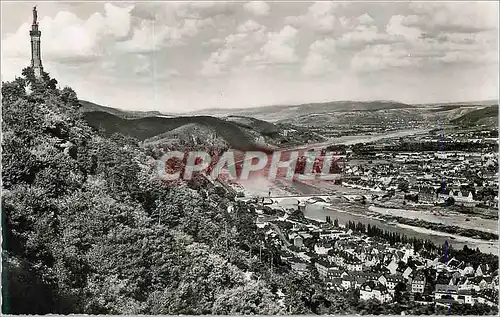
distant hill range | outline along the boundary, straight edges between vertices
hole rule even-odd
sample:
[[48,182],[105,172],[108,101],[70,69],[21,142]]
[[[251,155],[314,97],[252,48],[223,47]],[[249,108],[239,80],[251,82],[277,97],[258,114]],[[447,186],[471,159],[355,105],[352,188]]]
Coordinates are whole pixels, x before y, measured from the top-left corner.
[[81,110],[86,121],[93,127],[101,130],[108,134],[117,132],[134,137],[149,144],[176,139],[181,139],[185,141],[193,136],[203,140],[212,135],[216,135],[220,140],[214,140],[218,143],[227,142],[233,149],[244,150],[254,150],[271,151],[266,145],[256,139],[260,136],[277,136],[279,131],[274,124],[261,120],[249,117],[237,116],[230,116],[226,118],[219,118],[207,115],[194,115],[184,114],[180,115],[168,114],[157,111],[128,111],[100,105],[80,99]]
[[408,104],[395,101],[380,100],[378,101],[338,101],[300,104],[296,105],[279,105],[260,107],[232,109],[209,109],[191,112],[192,115],[208,115],[220,117],[250,117],[276,123],[289,123],[303,125],[315,125],[356,124],[374,124],[391,117],[398,117],[404,120],[413,118],[430,120],[434,117],[449,120],[459,117],[480,107],[498,105],[497,101],[493,100],[465,102],[422,104]]
[[269,122],[250,117],[242,116],[236,116],[232,115],[225,118],[226,121],[232,122],[244,128],[254,130],[266,136],[276,136],[279,132],[277,126]]
[[372,101],[368,102],[360,101],[333,101],[329,102],[309,103],[297,105],[276,105],[260,107],[229,109],[223,109],[215,108],[191,112],[190,114],[221,116],[242,116],[251,117],[272,122],[285,119],[296,118],[297,116],[315,114],[338,112],[367,111],[412,108],[412,105],[402,103],[394,101]]
[[451,120],[451,123],[461,125],[498,125],[498,111],[499,113],[498,104],[489,106],[474,110],[467,113],[455,119]]
[[93,112],[97,111],[104,112],[112,114],[121,118],[125,118],[129,119],[136,118],[148,117],[159,116],[170,116],[167,114],[165,114],[158,111],[133,111],[123,110],[115,108],[100,105],[84,100],[79,100],[81,106],[80,110],[83,112]]
[[416,104],[414,105],[441,106],[487,106],[498,105],[498,100],[492,100],[471,101],[465,102],[454,102],[438,103]]
[[[196,124],[197,125],[207,127],[212,130],[233,148],[244,151],[256,150],[265,151],[271,151],[271,148],[257,142],[249,135],[244,132],[237,124],[218,118],[207,116],[188,116],[168,118],[162,117],[145,117],[130,119],[126,119],[111,113],[100,111],[86,111],[83,118],[94,128],[102,131],[107,134],[119,133],[133,137],[143,141],[148,140],[148,142],[155,141],[154,137],[163,135],[166,137],[176,137],[175,130],[183,126]],[[197,137],[209,137],[199,129],[202,133]]]
[[235,109],[210,109],[182,114],[168,114],[157,111],[127,111],[99,105],[88,101],[80,100],[81,110],[90,125],[109,134],[116,132],[131,136],[143,141],[156,143],[177,138],[183,139],[195,137],[203,139],[215,135],[235,149],[246,151],[251,150],[271,151],[270,147],[264,142],[273,142],[279,135],[278,123],[312,126],[358,125],[368,124],[389,125],[396,121],[409,122],[416,120],[428,122],[448,122],[453,124],[466,126],[487,124],[493,126],[498,125],[498,105],[496,101],[488,101],[413,105],[392,101],[340,101],[294,105],[279,105],[255,108]]
[[144,140],[142,144],[146,146],[187,143],[195,142],[200,145],[207,145],[209,144],[217,148],[221,148],[227,146],[228,144],[225,140],[217,135],[216,129],[196,123],[187,123],[189,124],[182,125],[176,128]]

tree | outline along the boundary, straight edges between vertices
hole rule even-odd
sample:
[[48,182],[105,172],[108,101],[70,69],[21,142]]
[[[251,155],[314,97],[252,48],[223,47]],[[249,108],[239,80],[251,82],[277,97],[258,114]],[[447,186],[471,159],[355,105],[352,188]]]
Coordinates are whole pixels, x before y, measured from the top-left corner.
[[407,180],[401,179],[398,184],[398,189],[403,192],[408,192],[409,188],[409,182]]
[[403,282],[398,282],[395,287],[394,300],[395,301],[401,303],[403,303],[407,301],[408,299],[408,294],[406,291],[406,284],[402,283]]
[[284,314],[284,308],[280,306],[268,288],[269,287],[262,282],[257,282],[253,281],[248,284],[234,289],[229,289],[226,291],[215,300],[212,310],[212,314],[243,314],[247,315],[262,314],[274,315],[276,314]]
[[445,205],[448,206],[453,206],[455,203],[455,199],[452,197],[448,197],[445,201]]

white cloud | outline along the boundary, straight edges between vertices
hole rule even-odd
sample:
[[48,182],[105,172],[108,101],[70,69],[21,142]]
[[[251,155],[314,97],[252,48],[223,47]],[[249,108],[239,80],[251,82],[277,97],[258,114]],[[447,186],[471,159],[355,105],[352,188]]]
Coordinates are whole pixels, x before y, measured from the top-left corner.
[[200,72],[201,75],[209,77],[219,76],[225,74],[229,69],[232,63],[236,63],[236,61],[253,52],[265,42],[267,38],[265,31],[266,27],[252,20],[248,20],[237,27],[236,32],[228,35],[222,40],[223,46],[211,53],[207,60],[202,62],[202,68]]
[[327,38],[322,40],[317,40],[310,45],[310,51],[324,55],[331,55],[336,51],[337,41],[331,38]]
[[374,25],[368,26],[363,24],[359,24],[354,28],[342,34],[338,39],[338,46],[354,49],[363,49],[366,45],[375,44],[385,44],[389,43],[394,42],[394,38],[386,33],[379,32],[378,27]]
[[366,72],[390,68],[410,66],[415,65],[415,63],[419,61],[417,58],[409,56],[406,50],[403,49],[399,46],[393,45],[380,44],[376,45],[371,45],[354,55],[351,61],[351,67],[356,71]]
[[[445,77],[444,70],[454,69],[457,78],[466,75],[466,69],[494,69],[498,64],[497,3],[469,3],[369,4],[349,4],[333,2],[303,3],[290,3],[285,6],[261,3],[203,2],[135,3],[131,6],[114,3],[92,4],[92,10],[101,10],[89,15],[74,6],[51,4],[54,11],[50,12],[40,5],[40,26],[42,33],[42,58],[46,70],[57,76],[61,83],[70,84],[85,98],[100,98],[98,91],[105,83],[113,93],[138,88],[137,97],[127,92],[131,100],[119,95],[101,97],[109,105],[127,103],[143,98],[151,102],[151,82],[155,80],[156,94],[164,87],[166,103],[184,109],[214,96],[213,103],[219,102],[219,94],[211,94],[212,90],[224,90],[225,85],[238,81],[246,95],[224,93],[225,103],[237,106],[250,94],[253,103],[299,98],[306,102],[311,97],[287,94],[292,90],[289,78],[309,88],[316,87],[313,95],[328,98],[333,94],[331,87],[340,87],[348,77],[354,83],[359,82],[359,87],[342,92],[346,97],[353,92],[359,97],[367,90],[365,82],[369,76],[362,70],[374,72],[383,81],[394,74],[405,78],[422,76],[424,91],[427,79],[439,78],[434,82],[449,81],[450,74]],[[15,18],[11,15],[3,15],[2,23],[11,20],[2,35],[2,77],[19,74],[20,69],[28,64],[30,59],[29,30],[30,7],[27,13]],[[470,91],[493,86],[478,81],[477,86],[471,85]],[[252,93],[252,89],[262,90],[270,86],[274,88],[265,95]],[[404,86],[396,81],[394,90],[402,91]],[[254,83],[253,89],[247,88],[251,79]],[[384,90],[377,92],[382,95],[393,91]],[[391,71],[377,73],[385,68]],[[211,77],[202,81],[200,76]]]
[[[244,66],[237,63],[241,61],[244,63],[262,61],[266,56],[255,53],[259,48],[266,44],[270,36],[276,36],[271,32],[266,34],[266,27],[252,20],[249,20],[236,27],[236,32],[228,35],[223,39],[224,45],[214,52],[211,53],[207,60],[202,62],[202,67],[200,74],[204,76],[211,77],[223,75],[229,71],[232,72],[240,70]],[[282,40],[286,40],[287,33],[285,32]],[[263,49],[266,51],[271,48],[267,47]],[[287,54],[285,53],[278,53],[279,54]]]
[[191,19],[201,19],[218,16],[219,15],[231,15],[238,4],[230,2],[208,1],[196,1],[190,2],[186,1],[184,2],[169,2],[161,3],[162,9],[162,13],[171,18],[174,17],[182,19],[190,18]]
[[151,61],[146,57],[142,55],[137,55],[137,60],[134,64],[134,68],[133,70],[135,74],[151,74],[152,72],[151,65]]
[[253,14],[257,16],[267,16],[270,12],[270,8],[268,4],[266,2],[262,1],[254,1],[246,3],[243,6],[244,10]]
[[326,13],[331,13],[341,6],[346,4],[338,3],[336,3],[332,1],[319,1],[321,2],[316,2],[311,5],[308,9],[308,13],[312,16],[321,16],[325,14]]
[[445,54],[445,55],[436,59],[437,61],[441,61],[449,64],[452,63],[463,63],[486,64],[484,63],[491,64],[495,63],[498,64],[498,55],[492,51],[488,52],[468,51],[452,51]]
[[412,21],[409,25],[421,27],[424,31],[445,32],[461,32],[468,33],[496,29],[498,24],[498,1],[492,1],[490,2],[455,2],[425,3],[419,2],[410,4],[410,8],[416,13],[418,18]]
[[236,31],[240,33],[253,32],[265,29],[265,26],[262,25],[252,20],[247,20],[246,22],[241,24],[237,27]]
[[212,18],[198,19],[187,18],[182,20],[175,25],[170,25],[162,23],[162,21],[148,20],[142,20],[140,26],[134,29],[132,38],[126,41],[117,44],[117,47],[123,50],[131,52],[144,52],[155,51],[165,47],[170,47],[184,45],[189,39],[194,37],[199,34],[200,31],[207,27],[214,27],[215,25]]
[[307,56],[305,60],[301,69],[304,74],[309,75],[319,75],[327,73],[330,73],[336,69],[335,65],[327,58],[322,55],[315,53],[310,52]]
[[213,38],[203,42],[202,41],[202,45],[205,46],[216,46],[220,45],[224,43],[224,39],[218,38]]
[[106,17],[105,22],[106,29],[113,35],[118,37],[122,37],[127,35],[130,29],[131,25],[131,17],[130,12],[134,6],[122,7],[115,6],[109,2],[104,5],[105,11],[105,15]]
[[213,52],[210,57],[210,61],[211,60],[215,62],[221,64],[227,63],[231,57],[231,50],[222,50],[214,52]]
[[341,36],[340,41],[348,43],[351,42],[371,42],[375,40],[379,36],[378,29],[376,26],[372,26],[368,27],[364,26],[358,26],[357,28],[350,32],[345,33]]
[[254,62],[262,64],[274,64],[272,63],[281,64],[294,63],[298,61],[298,56],[296,55],[295,48],[297,41],[296,37],[298,33],[298,30],[286,24],[279,32],[268,32],[267,41],[260,49],[258,53],[245,57],[244,62]]
[[306,14],[298,16],[289,16],[285,18],[285,23],[293,26],[300,27],[306,27],[320,33],[327,33],[333,31],[335,28],[337,19],[335,15],[336,9],[346,5],[345,3],[323,2],[314,2],[308,9]]
[[375,21],[369,14],[365,13],[364,14],[358,17],[357,20],[358,20],[360,24],[366,25],[370,25],[374,23]]
[[148,52],[157,50],[161,49],[161,46],[165,37],[169,34],[170,29],[168,26],[160,27],[156,27],[154,21],[148,20],[144,20],[140,22],[140,26],[134,29],[132,33],[132,38],[126,41],[121,42],[117,44],[117,48],[124,51],[140,53],[141,52]]
[[312,43],[309,48],[308,54],[303,63],[301,70],[304,74],[309,75],[319,75],[331,73],[336,70],[336,66],[334,62],[330,59],[334,54],[336,50],[336,40],[329,38],[328,39],[318,40]]
[[355,17],[357,16],[343,16],[338,19],[342,28],[348,31],[360,26],[369,26],[373,25],[375,21],[369,14],[365,13],[365,14]]
[[[42,55],[45,59],[66,60],[86,58],[94,58],[102,55],[105,51],[107,42],[126,36],[130,30],[131,24],[130,12],[133,7],[120,7],[107,3],[105,6],[105,16],[99,13],[95,13],[86,20],[79,19],[73,12],[61,11],[53,18],[46,16],[39,21],[39,27],[42,32]],[[3,40],[3,53],[6,57],[17,56],[30,56],[29,36],[30,24],[25,22],[15,33],[5,37]]]
[[306,15],[300,16],[289,16],[285,18],[285,23],[297,27],[306,27],[311,29],[314,31],[321,33],[327,33],[333,31],[335,27],[336,17],[332,15],[326,13],[319,16]]
[[419,17],[413,16],[415,15],[409,16],[394,15],[396,16],[392,16],[386,28],[386,32],[390,35],[401,37],[408,41],[414,41],[419,39],[422,33],[421,29],[406,26],[409,22],[413,21]]
[[201,68],[200,74],[207,77],[212,77],[217,76],[223,74],[222,70],[220,65],[211,60],[208,60],[203,62],[202,69]]

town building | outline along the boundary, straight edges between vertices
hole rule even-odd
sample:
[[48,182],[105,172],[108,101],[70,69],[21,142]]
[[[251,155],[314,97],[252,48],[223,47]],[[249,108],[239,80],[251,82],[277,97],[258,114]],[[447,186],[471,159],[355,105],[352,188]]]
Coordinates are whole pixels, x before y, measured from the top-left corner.
[[426,280],[426,279],[425,275],[421,272],[420,272],[416,274],[411,283],[411,292],[414,293],[423,293],[425,288]]
[[368,281],[361,286],[360,291],[360,299],[362,300],[366,300],[375,299],[379,301],[381,303],[389,302],[392,298],[385,286],[384,286],[380,283],[375,282],[371,281]]

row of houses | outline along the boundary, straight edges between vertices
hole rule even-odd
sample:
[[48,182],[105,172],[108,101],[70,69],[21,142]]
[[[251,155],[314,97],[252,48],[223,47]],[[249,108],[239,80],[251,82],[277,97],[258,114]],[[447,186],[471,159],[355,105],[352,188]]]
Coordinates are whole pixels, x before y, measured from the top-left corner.
[[[455,285],[460,292],[467,291],[476,293],[495,290],[498,285],[498,270],[494,271],[488,265],[484,264],[474,266],[454,258],[449,260],[435,256],[431,258],[416,252],[411,244],[390,245],[387,241],[351,230],[344,226],[327,223],[320,224],[304,219],[298,219],[288,214],[280,217],[269,217],[259,222],[261,228],[270,227],[264,234],[280,249],[281,259],[291,265],[293,271],[299,274],[311,274],[314,270],[330,289],[335,290],[358,289],[361,299],[374,298],[382,302],[392,300],[397,290],[426,297],[433,296],[432,287],[435,283]],[[436,272],[436,276],[431,276],[429,272]]]
[[[394,191],[398,190],[402,181],[408,183],[406,191],[419,196],[419,200],[432,203],[437,202],[442,202],[449,197],[453,198],[456,203],[466,206],[474,206],[480,203],[487,206],[498,207],[498,158],[497,153],[442,152],[422,152],[400,153],[396,154],[385,152],[375,154],[376,160],[370,164],[362,163],[363,158],[368,159],[362,156],[348,163],[344,170],[343,186],[357,188],[378,193]],[[477,195],[478,192],[492,191],[495,195]],[[474,181],[464,178],[464,175],[476,175]],[[446,188],[442,189],[443,178],[447,181]]]
[[498,301],[495,296],[492,291],[481,291],[477,292],[469,290],[460,290],[457,286],[445,284],[437,284],[435,288],[434,299],[436,303],[447,304],[454,302],[461,304],[470,304],[472,305],[476,303],[486,304],[490,306],[498,305]]

